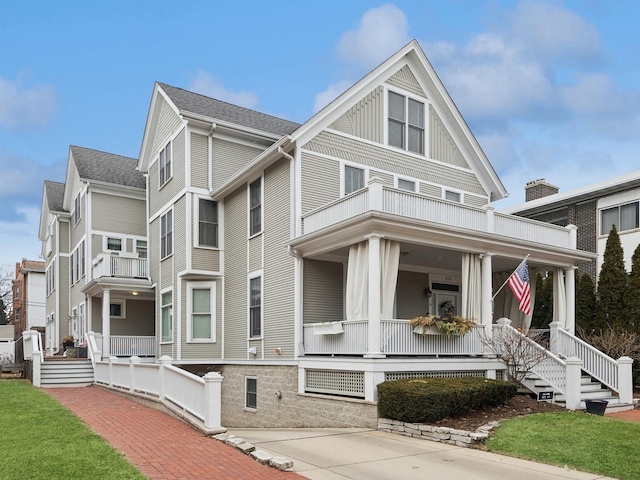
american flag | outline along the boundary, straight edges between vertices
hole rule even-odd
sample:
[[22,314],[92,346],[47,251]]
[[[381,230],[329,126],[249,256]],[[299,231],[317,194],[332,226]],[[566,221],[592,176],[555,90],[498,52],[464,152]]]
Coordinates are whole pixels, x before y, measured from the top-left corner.
[[512,291],[519,303],[519,309],[527,315],[529,315],[531,311],[530,281],[527,262],[526,259],[513,273],[509,279],[508,283]]

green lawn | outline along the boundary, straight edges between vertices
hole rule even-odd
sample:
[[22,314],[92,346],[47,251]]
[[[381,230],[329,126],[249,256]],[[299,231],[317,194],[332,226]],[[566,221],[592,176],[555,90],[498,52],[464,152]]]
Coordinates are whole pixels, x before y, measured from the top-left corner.
[[572,469],[600,474],[626,480],[640,480],[640,424],[578,412],[568,412],[535,414],[504,421],[487,442],[488,448],[493,452],[555,465],[566,466]]
[[106,441],[92,431],[73,414],[44,392],[32,386],[24,380],[0,380],[0,463],[0,478],[23,479],[60,479],[64,478],[85,479],[141,479],[145,478],[127,459],[110,447]]

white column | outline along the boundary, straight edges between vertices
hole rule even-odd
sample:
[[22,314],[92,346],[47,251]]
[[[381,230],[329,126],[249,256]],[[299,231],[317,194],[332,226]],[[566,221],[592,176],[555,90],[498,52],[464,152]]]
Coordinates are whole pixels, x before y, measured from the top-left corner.
[[102,350],[103,356],[109,357],[110,353],[110,290],[106,288],[103,292],[102,311],[102,327],[103,341]]
[[370,235],[366,237],[368,241],[368,340],[368,352],[364,357],[371,358],[379,358],[384,356],[380,350],[381,298],[380,293],[381,273],[380,250],[380,235]]
[[629,404],[633,404],[633,384],[632,371],[633,359],[625,356],[618,359],[617,363],[618,365],[618,374],[619,390],[618,388],[619,399],[621,403]]
[[485,253],[481,259],[481,276],[482,280],[481,291],[481,313],[480,324],[484,326],[485,330],[484,331],[487,337],[491,336],[491,332],[493,316],[492,282],[492,253]]
[[566,408],[570,410],[576,410],[580,408],[580,400],[581,402],[580,394],[581,388],[580,384],[581,380],[581,371],[582,361],[576,357],[570,357],[565,360],[566,364]]
[[206,429],[211,430],[224,430],[221,425],[221,386],[223,378],[218,372],[208,372],[203,378],[205,383],[204,394],[204,424]]
[[566,313],[565,330],[575,336],[575,302],[576,298],[575,285],[575,270],[573,266],[572,268],[565,269],[565,283],[566,305]]

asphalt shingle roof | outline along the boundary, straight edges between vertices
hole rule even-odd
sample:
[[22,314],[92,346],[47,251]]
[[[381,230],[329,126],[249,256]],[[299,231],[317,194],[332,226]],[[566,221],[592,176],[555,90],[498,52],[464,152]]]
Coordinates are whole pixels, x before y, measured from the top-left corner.
[[81,147],[71,145],[70,149],[72,153],[80,178],[86,180],[91,180],[138,188],[145,189],[146,183],[143,174],[135,169],[137,165],[137,159],[122,156]]
[[217,120],[230,122],[257,130],[278,135],[287,135],[299,128],[300,124],[266,114],[215,99],[199,94],[158,82],[158,84],[180,110],[206,116]]
[[55,211],[59,212],[64,211],[63,206],[64,189],[65,185],[64,183],[47,180],[45,180],[45,190],[47,198],[48,205],[50,211]]

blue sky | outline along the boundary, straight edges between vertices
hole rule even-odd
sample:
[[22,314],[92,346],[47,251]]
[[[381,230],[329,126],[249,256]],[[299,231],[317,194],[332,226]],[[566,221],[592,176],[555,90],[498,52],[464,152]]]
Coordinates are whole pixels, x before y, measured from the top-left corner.
[[553,1],[462,0],[377,2],[358,0],[224,2],[220,1],[86,2],[30,1],[4,3],[0,20],[0,254],[0,265],[11,265],[22,258],[38,259],[40,249],[37,234],[43,179],[63,181],[70,143],[138,158],[153,82],[157,80],[303,123],[314,112],[411,39],[418,40],[512,196],[494,205],[499,209],[524,201],[524,183],[541,177],[565,191],[640,168],[640,34],[637,29],[640,2],[607,0]]

